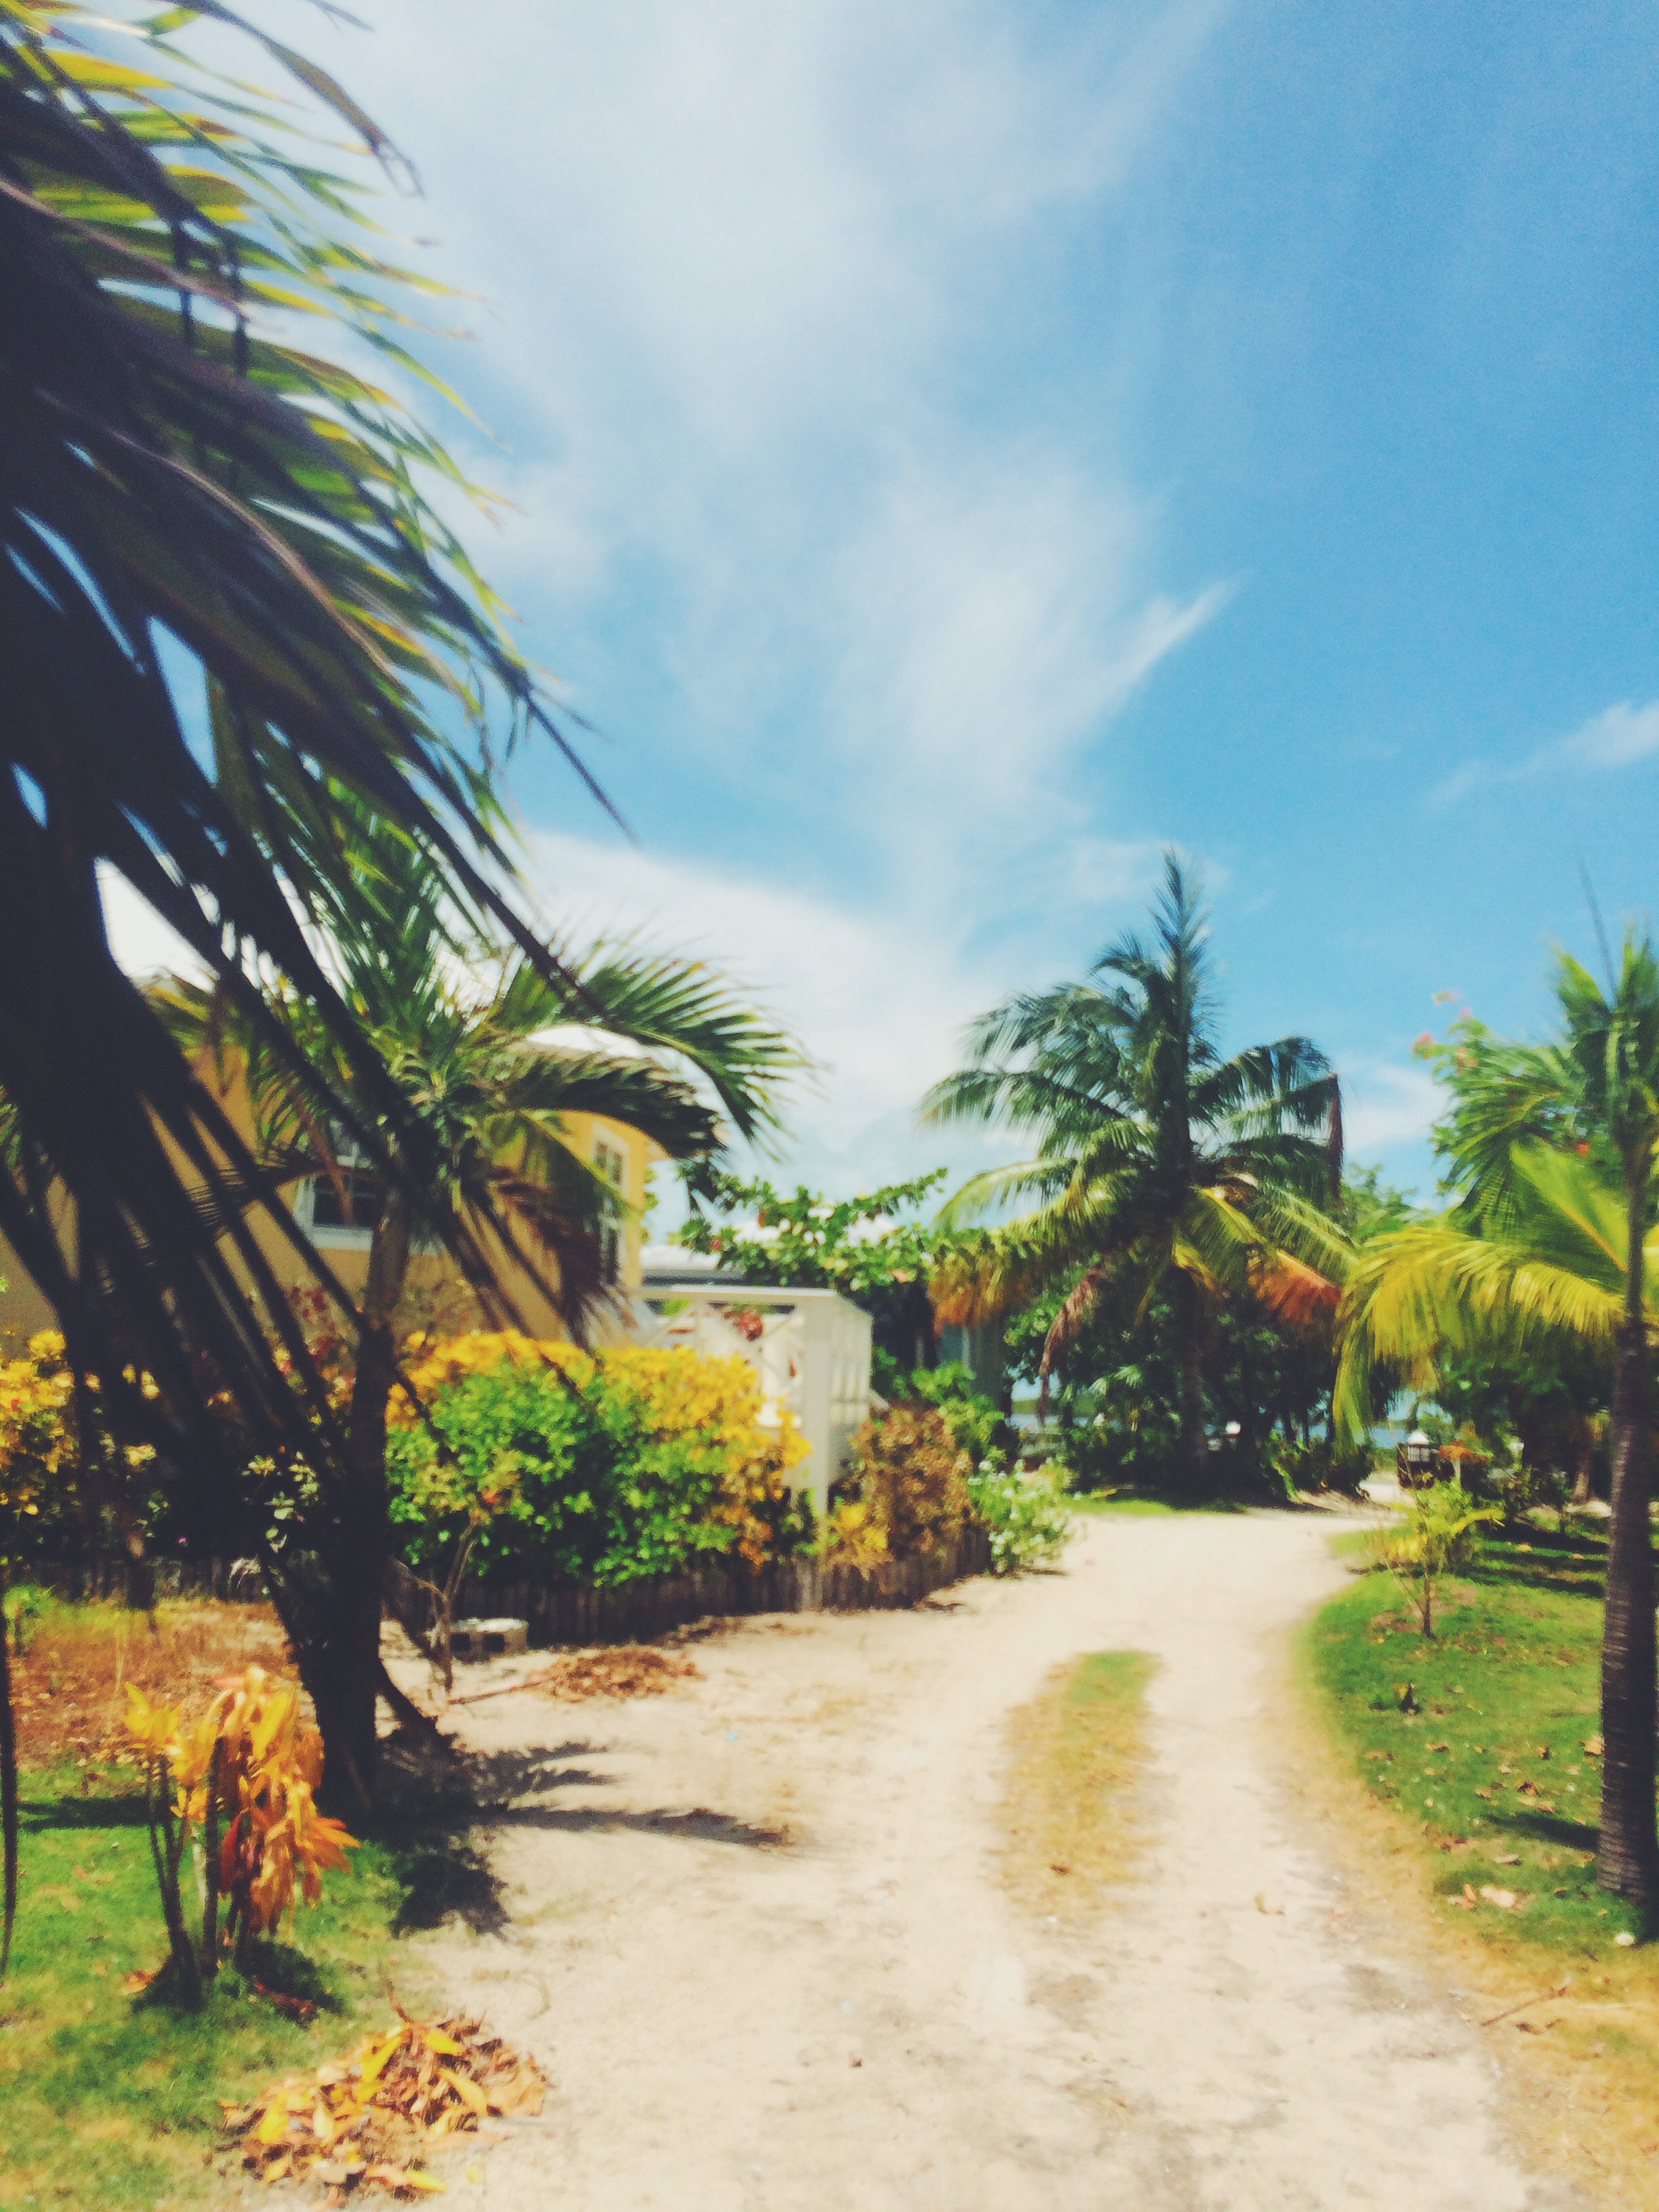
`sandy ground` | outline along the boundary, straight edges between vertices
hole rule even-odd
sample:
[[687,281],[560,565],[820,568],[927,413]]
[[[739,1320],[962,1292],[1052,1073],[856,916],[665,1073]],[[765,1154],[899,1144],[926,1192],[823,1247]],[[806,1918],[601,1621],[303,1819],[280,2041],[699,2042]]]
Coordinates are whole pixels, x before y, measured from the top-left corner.
[[[1054,1577],[974,1584],[908,1614],[785,1618],[734,1626],[692,1646],[702,1679],[666,1697],[570,1705],[523,1691],[467,1707],[461,1729],[502,1802],[481,1826],[507,1914],[497,1933],[445,1935],[434,1965],[457,1996],[540,2058],[553,2085],[545,2115],[448,2169],[452,2202],[511,2212],[556,2204],[568,2212],[1244,2212],[1376,2206],[1395,2212],[1556,2212],[1577,2198],[1528,2171],[1504,2137],[1495,2064],[1451,1994],[1392,1955],[1274,1781],[1273,1717],[1286,1632],[1340,1577],[1320,1516],[1097,1521]],[[1000,1888],[994,1851],[1004,1718],[1067,1656],[1116,1648],[1157,1653],[1144,1873],[1095,1919],[1060,1925],[1029,1917]]]

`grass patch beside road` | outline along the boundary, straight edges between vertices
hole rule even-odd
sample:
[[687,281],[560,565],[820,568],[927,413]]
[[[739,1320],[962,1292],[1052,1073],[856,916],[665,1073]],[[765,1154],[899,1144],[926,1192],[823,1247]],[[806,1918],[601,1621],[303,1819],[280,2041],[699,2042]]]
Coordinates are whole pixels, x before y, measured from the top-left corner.
[[1641,1915],[1595,1889],[1593,1876],[1600,1782],[1596,1748],[1603,1545],[1599,1532],[1570,1529],[1565,1536],[1537,1531],[1528,1543],[1491,1542],[1478,1569],[1452,1583],[1436,1636],[1421,1638],[1396,1585],[1384,1574],[1365,1575],[1322,1611],[1310,1632],[1306,1652],[1341,1740],[1370,1792],[1420,1828],[1433,1891],[1452,1910],[1463,1910],[1466,1887],[1512,1889],[1522,1901],[1515,1911],[1483,1903],[1474,1916],[1493,1940],[1595,1959],[1613,1951],[1618,1933],[1647,1934]]
[[1007,1735],[1012,1750],[1004,1794],[1004,1874],[1021,1901],[1042,1913],[1062,1915],[1094,1907],[1103,1887],[1131,1874],[1139,1843],[1133,1792],[1146,1758],[1145,1699],[1155,1662],[1144,1653],[1115,1652],[1090,1655],[1054,1668],[1037,1698],[1010,1716]]
[[[1309,1785],[1356,1834],[1356,1882],[1406,1931],[1417,1921],[1450,1966],[1459,2008],[1524,2075],[1518,2119],[1542,2148],[1620,2207],[1659,2208],[1659,1944],[1641,1912],[1598,1890],[1593,1878],[1599,1807],[1598,1697],[1605,1541],[1599,1528],[1571,1525],[1486,1544],[1478,1566],[1451,1582],[1433,1639],[1421,1638],[1395,1584],[1380,1572],[1363,1576],[1320,1612],[1304,1633],[1300,1657],[1318,1712],[1360,1795],[1345,1779]],[[1480,1898],[1484,1888],[1513,1894],[1513,1910]]]
[[409,1954],[394,1952],[397,1932],[434,1924],[447,1910],[480,1909],[480,1873],[434,1803],[407,1832],[389,1826],[352,1856],[352,1872],[329,1875],[319,1905],[298,1911],[258,1970],[268,1989],[315,2002],[315,2018],[305,2027],[222,1968],[210,2002],[193,2014],[123,1987],[126,1975],[161,1966],[167,1948],[137,1778],[123,1758],[127,1686],[199,1714],[223,1678],[256,1662],[284,1674],[287,1649],[270,1607],[194,1600],[165,1601],[148,1618],[107,1601],[67,1605],[42,1592],[11,1590],[5,1602],[24,1649],[13,1662],[21,1771],[21,1876],[13,1969],[0,1990],[0,2209],[38,2206],[112,2212],[191,2203],[212,2190],[220,2098],[246,2097],[272,2076],[318,2063],[388,2016],[382,1976],[394,1959],[399,1995],[417,1995]]
[[160,1966],[167,1951],[140,1799],[135,1795],[83,1796],[76,1774],[62,1771],[22,1776],[23,1875],[12,1972],[0,1992],[0,2207],[47,2207],[112,2212],[193,2203],[210,2191],[221,2099],[247,2095],[272,2076],[315,2064],[349,2044],[362,2017],[379,2025],[387,2008],[381,1978],[407,1888],[398,1852],[374,1843],[355,1854],[353,1873],[330,1876],[320,1904],[301,1912],[285,1932],[298,1942],[269,1948],[259,1969],[266,1986],[316,2002],[313,2024],[303,2027],[223,1968],[210,2002],[192,2014],[125,1990],[124,1976]]

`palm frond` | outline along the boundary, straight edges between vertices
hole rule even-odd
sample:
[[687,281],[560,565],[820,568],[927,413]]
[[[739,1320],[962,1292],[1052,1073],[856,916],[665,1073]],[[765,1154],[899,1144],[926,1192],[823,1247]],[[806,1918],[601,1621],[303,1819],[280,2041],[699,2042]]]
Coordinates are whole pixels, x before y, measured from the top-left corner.
[[[1479,1352],[1498,1358],[1565,1343],[1610,1353],[1622,1312],[1622,1288],[1586,1277],[1529,1238],[1493,1238],[1474,1234],[1453,1215],[1379,1237],[1358,1255],[1346,1285],[1338,1317],[1340,1351],[1333,1415],[1350,1435],[1362,1435],[1374,1416],[1370,1387],[1373,1373],[1385,1365],[1428,1384],[1443,1357]],[[1568,1232],[1564,1249],[1582,1250],[1575,1232]]]
[[776,1127],[791,1085],[811,1073],[811,1062],[797,1042],[765,1018],[730,981],[700,960],[601,945],[580,958],[565,956],[572,988],[558,988],[532,963],[517,962],[506,979],[495,1017],[505,1030],[525,1036],[565,1023],[592,1026],[687,1061],[711,1087],[738,1135],[751,1141]]

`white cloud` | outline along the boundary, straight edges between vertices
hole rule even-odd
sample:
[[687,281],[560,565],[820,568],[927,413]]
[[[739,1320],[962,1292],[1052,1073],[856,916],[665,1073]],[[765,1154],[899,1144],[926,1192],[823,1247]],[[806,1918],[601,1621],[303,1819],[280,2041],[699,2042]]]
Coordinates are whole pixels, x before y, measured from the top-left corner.
[[[831,1072],[798,1118],[813,1144],[902,1151],[902,1125],[925,1085],[952,1064],[961,1024],[1014,984],[1078,970],[1151,888],[1157,843],[1115,823],[1103,738],[1133,691],[1223,607],[1227,587],[1161,574],[1158,507],[1114,452],[1109,393],[1146,341],[1133,285],[1115,310],[1090,306],[1086,388],[1053,275],[1079,228],[1104,252],[1134,207],[1135,167],[1227,0],[1129,0],[1100,9],[871,0],[477,0],[464,27],[440,0],[380,9],[380,35],[318,46],[313,12],[276,0],[270,24],[336,70],[421,167],[428,198],[398,215],[441,241],[434,264],[472,295],[477,349],[438,362],[513,443],[510,453],[464,434],[464,458],[518,503],[494,533],[470,526],[484,571],[526,617],[526,644],[674,797],[673,853],[641,854],[538,824],[531,839],[552,914],[647,925],[658,941],[698,947],[758,986]],[[642,667],[647,708],[619,709],[611,670]]]
[[[1058,817],[1050,790],[1152,668],[1218,609],[1219,591],[1170,592],[1155,575],[1157,514],[1045,392],[1018,347],[1045,224],[1121,221],[1136,160],[1220,13],[1223,0],[1156,0],[1078,14],[923,0],[900,10],[870,1],[626,1],[600,10],[564,0],[486,0],[459,40],[440,0],[401,0],[394,34],[344,40],[332,60],[423,168],[441,262],[476,298],[486,413],[512,423],[515,456],[471,447],[475,466],[519,504],[481,550],[488,573],[533,620],[537,657],[569,674],[562,633],[594,621],[667,681],[679,771],[779,775],[779,735],[811,759],[811,804],[819,827],[856,848],[884,842],[867,770],[930,800],[872,860],[927,870],[938,904],[981,878],[975,833],[1041,844]],[[576,703],[633,745],[611,700],[579,684]]]
[[995,989],[961,966],[952,954],[896,927],[894,917],[703,866],[563,835],[539,833],[530,839],[530,878],[544,890],[544,916],[583,933],[637,934],[642,941],[707,959],[753,992],[756,1001],[802,1039],[823,1069],[819,1091],[802,1092],[793,1118],[832,1146],[885,1115],[912,1110],[927,1085],[954,1064],[958,1032]]
[[1559,758],[1595,768],[1613,769],[1624,767],[1659,751],[1659,702],[1638,708],[1626,702],[1613,705],[1585,724],[1558,749]]
[[1424,1139],[1445,1102],[1430,1070],[1419,1065],[1401,1066],[1376,1060],[1358,1060],[1344,1068],[1342,1078],[1345,1147],[1351,1156],[1362,1158]]
[[1625,768],[1659,753],[1659,701],[1638,707],[1627,701],[1615,703],[1589,720],[1569,736],[1538,746],[1520,763],[1506,767],[1482,760],[1469,761],[1435,787],[1429,797],[1435,811],[1446,811],[1480,786],[1522,781],[1542,775],[1575,770],[1613,770]]

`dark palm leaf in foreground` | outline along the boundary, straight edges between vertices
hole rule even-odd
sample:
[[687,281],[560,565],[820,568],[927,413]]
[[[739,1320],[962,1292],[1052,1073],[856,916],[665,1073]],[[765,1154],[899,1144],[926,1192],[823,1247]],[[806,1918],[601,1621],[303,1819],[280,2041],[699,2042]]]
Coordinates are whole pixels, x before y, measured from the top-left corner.
[[[486,730],[510,739],[544,718],[530,672],[505,640],[493,600],[422,493],[423,483],[459,480],[442,452],[386,394],[326,357],[343,324],[357,359],[376,349],[404,377],[419,374],[396,336],[413,282],[381,260],[352,185],[328,173],[275,98],[197,70],[175,42],[202,17],[238,25],[220,4],[118,21],[48,1],[0,0],[0,928],[9,975],[0,1002],[0,1089],[8,1107],[0,1225],[58,1312],[76,1366],[99,1373],[112,1425],[158,1443],[172,1463],[211,1479],[223,1445],[207,1401],[225,1392],[261,1449],[308,1453],[326,1496],[349,1486],[341,1437],[246,1215],[264,1202],[259,1173],[155,1014],[110,957],[99,872],[117,871],[170,922],[256,1024],[255,969],[283,975],[351,1058],[358,1085],[334,1107],[417,1205],[428,1164],[422,1135],[356,1018],[313,957],[300,919],[326,921],[349,893],[335,830],[337,794],[349,791],[447,872],[454,897],[532,943],[498,897]],[[329,77],[264,40],[257,63],[286,70],[386,163],[386,142]],[[285,1609],[303,1662],[327,1645],[328,1577]],[[313,319],[319,350],[272,335],[277,309],[284,334]],[[122,1376],[144,1370],[161,1386],[149,1402]]]
[[956,1218],[1019,1199],[1036,1199],[1036,1208],[991,1231],[980,1249],[945,1265],[934,1283],[942,1318],[968,1322],[1001,1315],[1045,1290],[1072,1283],[1043,1350],[1042,1382],[1110,1279],[1128,1280],[1141,1311],[1162,1283],[1172,1296],[1182,1361],[1182,1456],[1195,1474],[1205,1462],[1202,1329],[1204,1297],[1249,1289],[1294,1321],[1334,1308],[1346,1243],[1328,1216],[1340,1167],[1338,1084],[1326,1060],[1305,1039],[1291,1036],[1223,1059],[1218,1048],[1204,916],[1195,889],[1170,854],[1151,946],[1132,935],[1104,952],[1086,981],[1012,998],[970,1032],[971,1065],[938,1085],[928,1101],[933,1120],[986,1121],[1036,1140],[1026,1161],[975,1177],[951,1202]]

